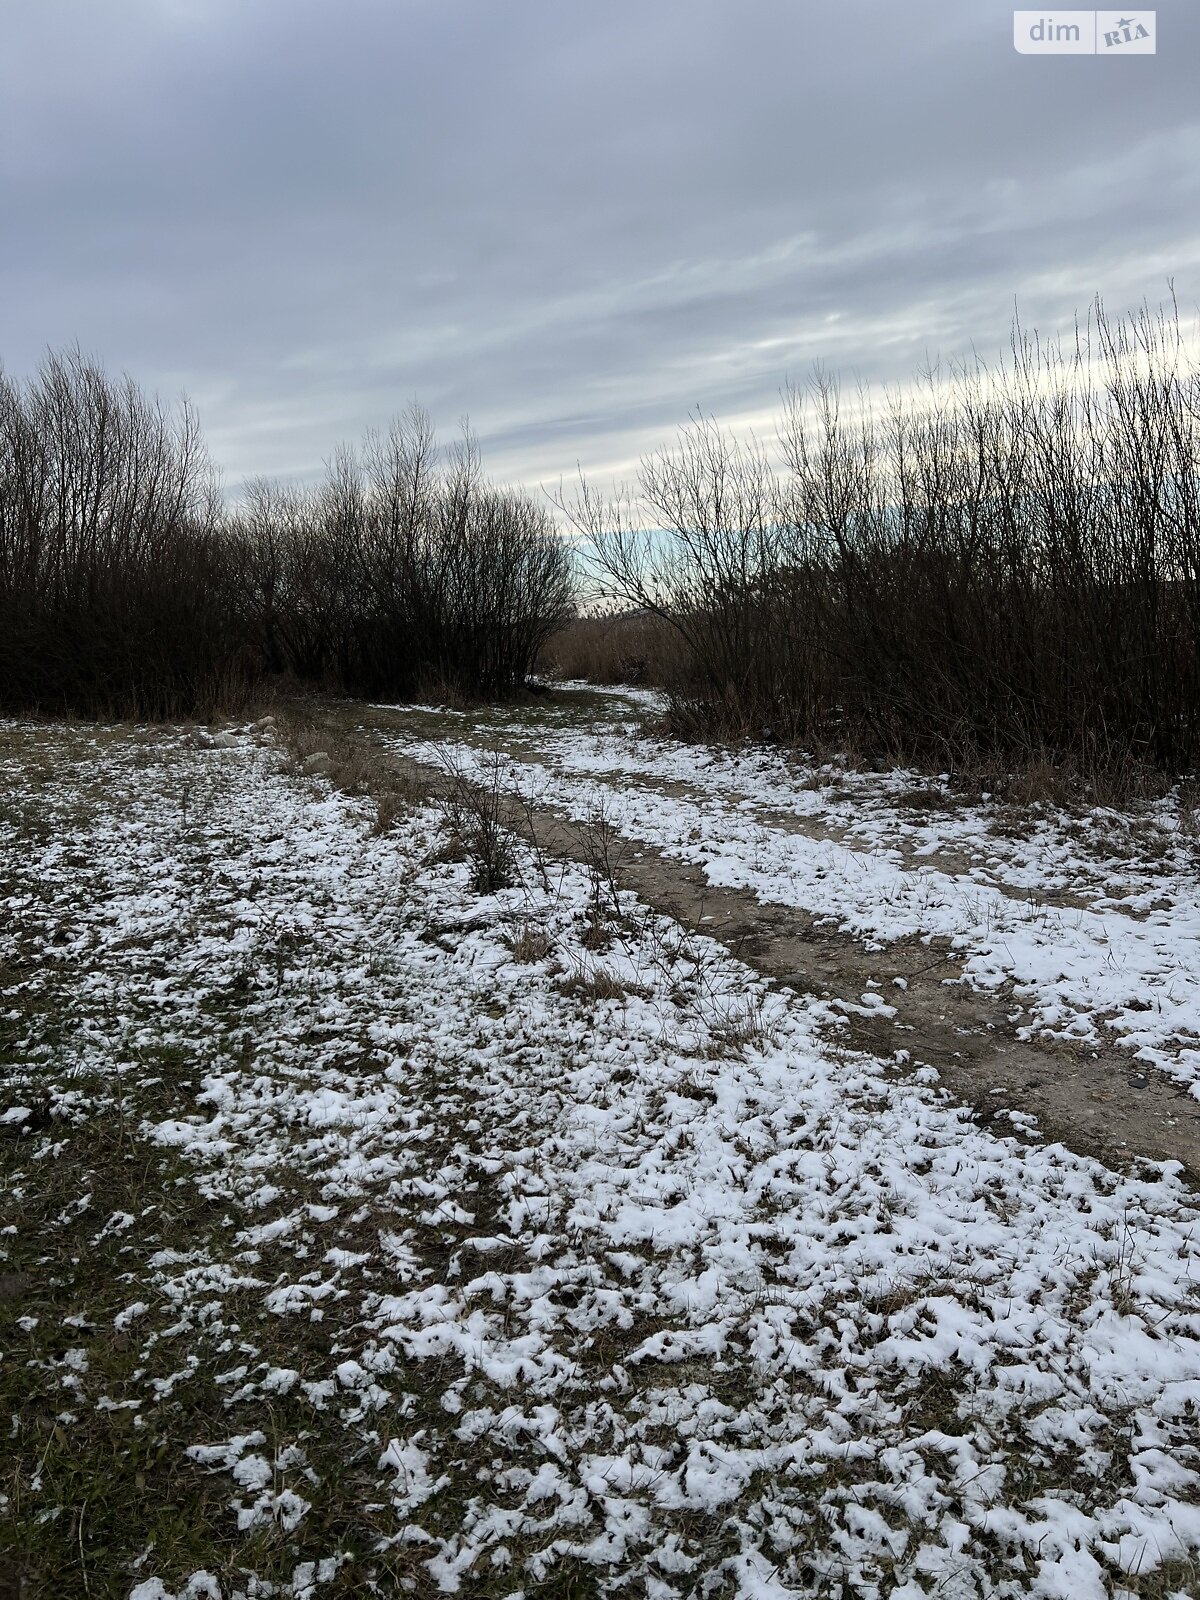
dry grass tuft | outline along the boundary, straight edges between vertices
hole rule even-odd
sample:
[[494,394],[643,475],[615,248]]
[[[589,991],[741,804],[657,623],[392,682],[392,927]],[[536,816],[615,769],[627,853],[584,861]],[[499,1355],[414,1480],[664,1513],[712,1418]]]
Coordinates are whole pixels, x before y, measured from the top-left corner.
[[636,984],[625,982],[609,971],[598,967],[577,967],[561,984],[562,991],[566,994],[592,1002],[613,1001],[623,1000],[632,995],[647,999],[649,991]]
[[523,964],[532,964],[545,959],[553,948],[553,941],[545,929],[533,923],[525,923],[507,942],[515,960]]

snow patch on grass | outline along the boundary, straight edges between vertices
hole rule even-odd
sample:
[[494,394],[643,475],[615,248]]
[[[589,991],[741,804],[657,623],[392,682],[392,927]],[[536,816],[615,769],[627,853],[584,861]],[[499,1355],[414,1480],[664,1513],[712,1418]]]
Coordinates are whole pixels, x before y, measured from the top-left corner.
[[[453,1591],[514,1596],[558,1580],[662,1596],[1103,1595],[1186,1579],[1200,1544],[1200,1216],[1171,1167],[1118,1174],[1058,1147],[1026,1147],[981,1129],[931,1088],[828,1044],[832,1007],[772,991],[746,966],[616,891],[598,949],[594,885],[585,870],[556,865],[550,878],[515,844],[518,882],[489,896],[474,891],[470,863],[445,859],[438,812],[418,811],[381,838],[366,803],[286,772],[268,744],[198,751],[180,737],[87,742],[65,729],[38,801],[46,832],[5,831],[6,1101],[30,1109],[2,1146],[15,1231],[1,1237],[12,1270],[52,1276],[6,1392],[63,1410],[60,1444],[17,1407],[7,1493],[27,1529],[28,1560],[51,1561],[36,1519],[74,1528],[59,1461],[97,1450],[123,1496],[104,1559],[123,1563],[131,1597]],[[767,840],[717,828],[731,864]],[[169,1494],[196,1527],[154,1520]],[[84,1239],[104,1271],[83,1279]],[[80,770],[97,793],[79,805]]]

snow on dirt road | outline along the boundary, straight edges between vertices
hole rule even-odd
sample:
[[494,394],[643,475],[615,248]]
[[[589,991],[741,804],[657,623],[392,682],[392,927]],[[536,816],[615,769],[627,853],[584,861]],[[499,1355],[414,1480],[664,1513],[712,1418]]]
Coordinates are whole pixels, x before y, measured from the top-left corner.
[[[1137,1059],[1175,1077],[1200,1098],[1200,831],[1195,814],[1171,800],[1148,808],[1131,834],[1121,813],[1099,807],[1081,819],[1046,812],[1006,838],[1004,806],[952,802],[946,783],[907,773],[869,774],[811,766],[775,750],[721,751],[654,738],[636,718],[652,705],[644,691],[608,691],[609,714],[572,716],[569,686],[559,715],[489,720],[480,736],[465,738],[459,723],[442,724],[432,742],[422,718],[390,731],[391,747],[430,762],[450,758],[481,776],[490,774],[495,745],[521,757],[509,780],[533,799],[583,820],[601,811],[620,834],[702,869],[711,885],[751,890],[762,902],[797,908],[877,949],[914,937],[946,940],[959,956],[963,979],[986,990],[1009,982],[1019,1005],[1013,1015],[1021,1029],[1078,1042],[1113,1036]],[[590,709],[599,696],[575,694]]]
[[[295,770],[272,738],[240,730],[227,748],[204,748],[183,734],[8,726],[0,729],[2,1250],[5,1548],[60,1595],[213,1596],[434,1593],[779,1597],[1185,1596],[1195,1594],[1200,1550],[1200,1212],[1172,1166],[1114,1171],[1055,1145],[1028,1147],[978,1127],[935,1088],[833,1044],[823,1001],[779,993],[714,942],[687,932],[585,870],[512,845],[512,884],[484,892],[471,852],[447,845],[444,812],[418,802],[381,836],[371,804]],[[749,810],[717,805],[716,858],[749,873],[764,830]],[[571,761],[617,760],[619,734],[582,746],[575,732],[544,763],[561,797],[574,796]],[[912,899],[879,910],[875,937],[916,910]],[[652,828],[634,787],[621,826]],[[802,856],[781,881],[821,882]],[[863,883],[848,915],[871,913]]]

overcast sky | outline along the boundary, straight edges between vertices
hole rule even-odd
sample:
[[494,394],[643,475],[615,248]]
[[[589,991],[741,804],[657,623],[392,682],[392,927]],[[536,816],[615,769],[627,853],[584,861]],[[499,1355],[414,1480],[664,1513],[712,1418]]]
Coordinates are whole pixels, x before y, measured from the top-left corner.
[[1200,298],[1200,4],[1183,0],[1158,5],[1158,55],[1133,59],[1022,57],[1012,50],[1012,8],[986,0],[528,0],[0,0],[0,358],[10,374],[30,371],[46,346],[72,342],[166,394],[188,390],[231,489],[252,473],[312,477],[333,447],[419,398],[446,429],[469,413],[495,477],[549,484],[584,468],[619,472],[699,406],[736,422],[768,419],[781,386],[821,361],[868,378],[899,378],[930,355],[1000,348],[1016,299],[1025,321],[1059,328],[1097,292],[1116,310],[1174,286],[1189,316]]

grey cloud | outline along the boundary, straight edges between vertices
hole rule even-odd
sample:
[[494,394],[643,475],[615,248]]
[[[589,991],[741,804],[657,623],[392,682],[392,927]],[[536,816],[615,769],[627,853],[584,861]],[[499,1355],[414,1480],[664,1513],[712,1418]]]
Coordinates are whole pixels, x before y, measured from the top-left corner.
[[1000,344],[1016,297],[1026,318],[1060,326],[1097,291],[1116,305],[1162,294],[1171,275],[1186,309],[1200,294],[1200,134],[1196,112],[1200,18],[1186,0],[1159,7],[1160,55],[1131,62],[1019,58],[1011,49],[1011,10],[987,0],[815,6],[780,0],[609,0],[591,7],[551,0],[259,0],[252,6],[191,0],[45,0],[9,11],[0,77],[0,352],[9,370],[28,370],[44,346],[72,340],[163,390],[189,389],[232,484],[254,472],[312,475],[333,446],[420,396],[445,427],[469,412],[497,475],[536,481],[624,464],[699,406],[735,417],[763,416],[784,380],[821,358],[869,377],[897,379],[927,354]]

